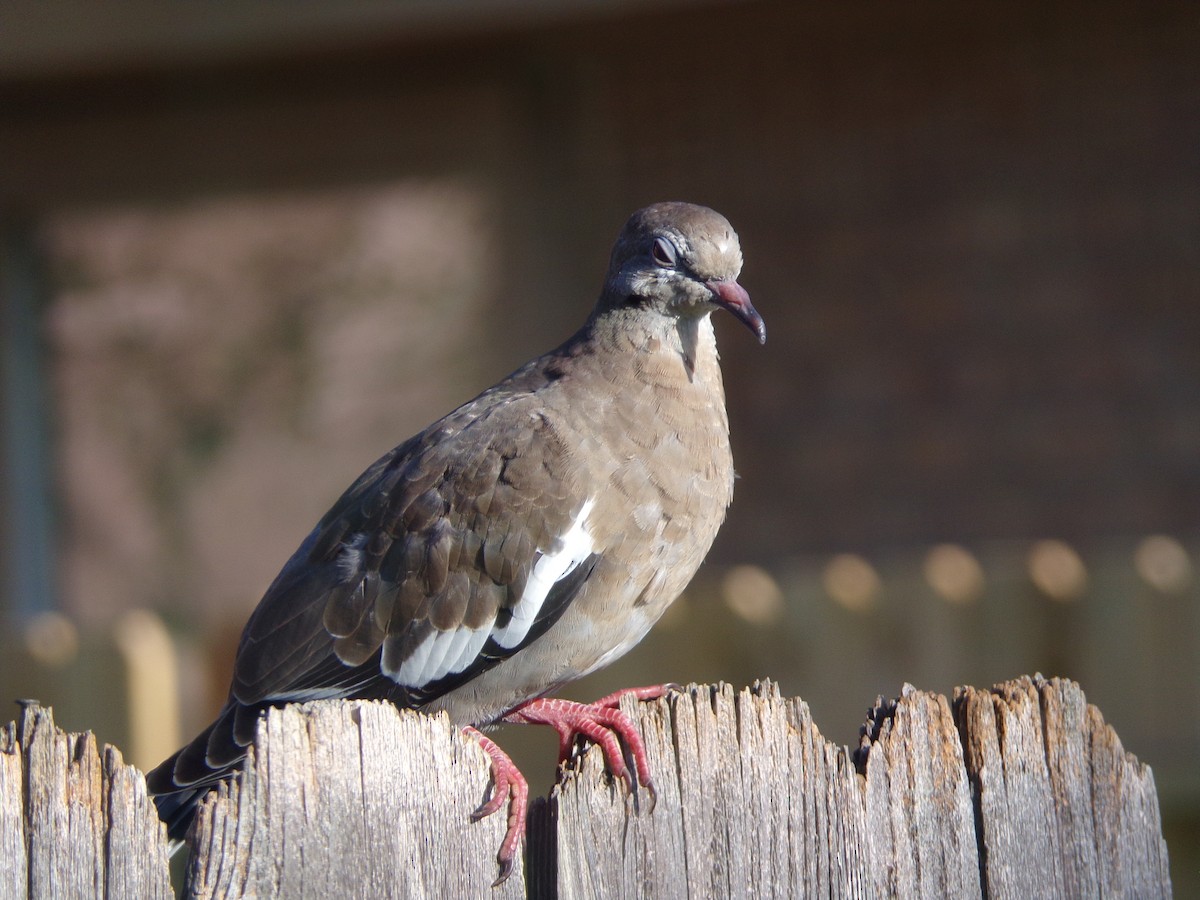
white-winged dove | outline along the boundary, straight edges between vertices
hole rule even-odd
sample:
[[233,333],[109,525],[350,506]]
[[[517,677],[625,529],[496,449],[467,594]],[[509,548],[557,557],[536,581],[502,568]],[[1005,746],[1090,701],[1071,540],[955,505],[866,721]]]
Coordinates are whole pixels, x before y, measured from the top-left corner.
[[[708,208],[673,201],[635,212],[617,238],[601,297],[584,326],[561,346],[531,362],[379,459],[351,485],[283,567],[251,616],[240,639],[230,694],[216,722],[146,777],[172,840],[182,841],[202,795],[237,770],[266,707],[320,698],[385,698],[403,707],[444,711],[478,737],[493,762],[494,793],[476,816],[491,814],[509,800],[509,829],[500,851],[501,880],[508,875],[524,824],[527,786],[507,755],[474,728],[503,721],[547,723],[558,729],[564,755],[577,735],[600,740],[611,772],[633,783],[615,737],[628,746],[638,780],[650,786],[640,737],[616,705],[619,694],[589,705],[544,696],[614,660],[634,646],[683,590],[709,550],[732,498],[734,476],[721,374],[710,313],[724,307],[765,340],[765,325],[736,279],[743,263],[738,238],[726,219]],[[636,689],[643,699],[662,693],[662,689]]]

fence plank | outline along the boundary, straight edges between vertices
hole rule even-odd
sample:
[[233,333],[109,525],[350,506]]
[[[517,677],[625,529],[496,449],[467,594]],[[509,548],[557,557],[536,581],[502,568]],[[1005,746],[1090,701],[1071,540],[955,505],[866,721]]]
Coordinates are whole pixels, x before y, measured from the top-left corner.
[[954,719],[945,697],[905,687],[897,701],[878,700],[869,714],[855,759],[866,782],[865,813],[868,824],[868,851],[863,860],[874,879],[873,896],[977,897],[981,893],[974,806]]
[[0,878],[5,897],[56,900],[75,898],[172,898],[164,833],[140,772],[124,764],[120,752],[106,745],[101,754],[92,733],[72,734],[55,727],[50,709],[27,703],[18,722],[10,723],[0,734],[0,848],[4,853]]
[[398,711],[387,703],[330,701],[273,709],[260,724],[258,741],[242,778],[206,800],[198,814],[186,897],[386,898],[524,897],[522,865],[499,889],[490,888],[497,873],[496,853],[506,828],[503,813],[473,824],[469,817],[489,793],[489,763],[477,744],[449,725],[448,719]]
[[29,867],[27,854],[24,806],[25,787],[24,762],[17,739],[17,723],[11,722],[0,733],[0,897],[24,898],[28,896]]
[[990,897],[1071,896],[1161,897],[1170,895],[1167,849],[1161,835],[1161,818],[1151,769],[1124,751],[1116,734],[1073,682],[1036,676],[1010,681],[989,691],[961,687],[955,698],[969,772],[976,786],[981,814],[981,858]]

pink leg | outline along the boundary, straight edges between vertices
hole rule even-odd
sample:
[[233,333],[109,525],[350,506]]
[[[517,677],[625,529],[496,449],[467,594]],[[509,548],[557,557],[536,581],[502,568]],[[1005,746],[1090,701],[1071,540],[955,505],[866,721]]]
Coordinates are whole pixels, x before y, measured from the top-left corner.
[[513,871],[518,843],[525,830],[528,804],[528,786],[527,781],[508,755],[492,740],[473,727],[467,726],[462,730],[476,739],[491,761],[493,784],[492,796],[472,814],[472,820],[477,821],[496,812],[508,801],[508,822],[506,832],[497,855],[499,873],[493,887],[503,883]]

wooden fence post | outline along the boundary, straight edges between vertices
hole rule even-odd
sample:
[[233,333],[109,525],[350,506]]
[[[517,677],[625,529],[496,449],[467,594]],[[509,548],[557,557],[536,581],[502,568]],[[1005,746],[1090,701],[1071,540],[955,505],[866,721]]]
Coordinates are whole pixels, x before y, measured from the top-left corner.
[[516,898],[525,896],[521,865],[502,887],[490,887],[497,874],[496,856],[506,825],[503,812],[474,824],[469,816],[489,794],[490,766],[479,745],[451,726],[446,717],[401,712],[388,703],[325,701],[273,710],[260,725],[259,737],[243,778],[208,798],[198,813],[185,897],[436,898],[440,900],[462,897]]
[[69,734],[54,726],[51,710],[25,702],[20,718],[0,731],[0,898],[66,898],[140,898],[170,900],[174,896],[170,884],[165,837],[141,773],[123,762],[120,752],[108,745],[100,751],[92,734]]
[[[1171,890],[1153,775],[1131,755],[1074,683],[1033,676],[985,690],[963,688],[951,700],[906,686],[899,700],[876,702],[856,748],[835,747],[819,734],[803,701],[781,697],[770,682],[737,692],[727,686],[694,686],[658,702],[625,706],[639,722],[659,789],[653,811],[643,790],[633,797],[606,775],[596,747],[583,752],[551,796],[532,810],[528,857],[504,886],[491,888],[503,815],[472,823],[468,817],[489,791],[488,763],[479,748],[444,719],[401,712],[383,703],[326,701],[274,711],[265,718],[245,776],[207,799],[198,817],[185,897],[652,897],[1167,897]],[[38,710],[0,735],[0,894],[5,897],[161,897],[166,870],[161,833],[154,828],[142,780],[108,747],[101,765],[92,739],[54,732],[48,711]]]

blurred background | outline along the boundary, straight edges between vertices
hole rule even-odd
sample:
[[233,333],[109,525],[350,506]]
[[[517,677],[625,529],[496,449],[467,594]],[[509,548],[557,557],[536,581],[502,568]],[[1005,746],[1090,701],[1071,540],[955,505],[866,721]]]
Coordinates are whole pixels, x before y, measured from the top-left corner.
[[[614,236],[631,210],[658,199],[686,199],[720,209],[740,232],[746,261],[742,279],[770,327],[765,348],[730,320],[718,322],[740,482],[726,526],[695,584],[638,650],[570,692],[581,700],[636,683],[771,679],[807,700],[828,739],[851,744],[875,695],[896,696],[905,682],[942,693],[1039,671],[1074,678],[1157,779],[1177,893],[1200,894],[1200,180],[1200,19],[1193,4],[809,4],[670,0],[447,0],[175,4],[50,0],[0,9],[0,700],[36,696],[71,730],[91,729],[148,769],[205,724],[223,699],[239,629],[273,575],[341,490],[378,455],[577,328],[597,295]],[[555,736],[510,727],[501,742],[520,747],[536,789],[549,788]]]

